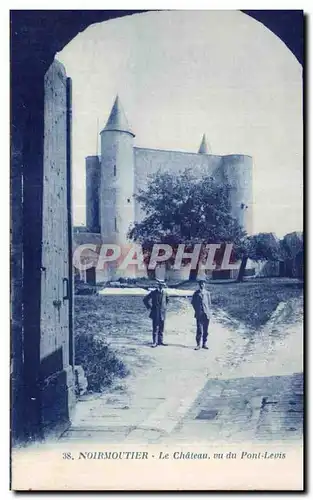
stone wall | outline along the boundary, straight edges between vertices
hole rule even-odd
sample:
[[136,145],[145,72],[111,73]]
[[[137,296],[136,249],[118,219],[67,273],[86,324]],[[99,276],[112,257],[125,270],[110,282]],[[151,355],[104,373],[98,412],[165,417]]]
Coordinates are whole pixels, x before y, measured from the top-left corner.
[[[190,168],[193,174],[200,178],[205,175],[214,174],[215,170],[222,164],[222,157],[214,155],[206,155],[193,153],[140,148],[134,147],[135,169],[135,192],[147,187],[149,180],[149,175],[159,171],[177,173],[186,169]],[[138,221],[142,219],[144,215],[138,203],[135,202],[135,220]]]
[[23,208],[22,203],[23,197],[22,192],[23,180],[22,176],[23,156],[22,139],[20,130],[16,127],[12,126],[11,149],[11,181],[10,192],[11,214],[11,243],[10,248],[11,252],[10,256],[11,272],[11,348],[11,405],[12,411],[11,415],[12,439],[17,441],[23,432],[24,420],[21,416],[24,401],[23,398],[23,330],[23,223]]

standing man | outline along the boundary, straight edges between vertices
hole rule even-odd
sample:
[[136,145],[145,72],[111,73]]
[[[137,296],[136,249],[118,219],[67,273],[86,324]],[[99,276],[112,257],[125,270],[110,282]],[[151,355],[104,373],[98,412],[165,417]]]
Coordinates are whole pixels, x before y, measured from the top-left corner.
[[143,301],[147,309],[151,311],[149,316],[152,320],[153,332],[152,334],[153,338],[153,343],[151,347],[166,346],[163,342],[164,325],[166,314],[167,305],[169,300],[168,296],[165,289],[165,282],[161,280],[157,280],[158,284],[157,288],[144,297]]
[[195,316],[197,324],[196,341],[197,345],[195,350],[199,350],[201,347],[201,339],[202,341],[202,348],[208,349],[207,342],[208,334],[208,330],[211,314],[211,300],[210,293],[206,290],[205,285],[205,280],[201,279],[203,280],[199,280],[199,289],[195,291],[192,297],[192,302],[191,302],[195,312]]

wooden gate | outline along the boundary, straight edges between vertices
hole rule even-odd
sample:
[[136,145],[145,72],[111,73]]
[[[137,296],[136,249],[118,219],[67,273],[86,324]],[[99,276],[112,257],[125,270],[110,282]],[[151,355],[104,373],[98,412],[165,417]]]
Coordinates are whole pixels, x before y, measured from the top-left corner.
[[68,422],[75,403],[73,328],[72,262],[71,184],[71,100],[70,81],[67,77],[63,66],[55,60],[45,75],[44,167],[43,176],[43,214],[42,250],[41,307],[40,328],[41,332],[40,353],[40,379],[42,386],[42,422],[44,431]]

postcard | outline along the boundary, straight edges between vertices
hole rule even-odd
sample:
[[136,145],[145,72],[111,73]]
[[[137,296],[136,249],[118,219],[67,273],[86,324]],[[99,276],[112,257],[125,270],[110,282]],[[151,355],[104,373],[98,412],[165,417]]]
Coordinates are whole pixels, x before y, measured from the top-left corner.
[[303,339],[303,11],[196,10],[122,11],[110,10],[12,10],[11,19],[11,488],[16,491],[165,491],[303,491],[304,344]]

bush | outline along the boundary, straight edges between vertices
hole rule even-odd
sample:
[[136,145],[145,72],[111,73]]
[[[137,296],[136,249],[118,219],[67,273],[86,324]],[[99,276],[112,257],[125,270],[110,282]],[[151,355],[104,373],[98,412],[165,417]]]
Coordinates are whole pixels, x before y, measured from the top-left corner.
[[76,282],[74,291],[75,295],[92,295],[96,293],[97,291],[97,290],[96,286],[92,285],[82,282],[79,283],[77,283]]
[[129,372],[124,363],[117,357],[115,353],[103,339],[94,335],[85,333],[81,333],[76,336],[75,341],[75,363],[82,366],[88,381],[88,392],[101,392],[111,385],[115,377],[125,378]]

